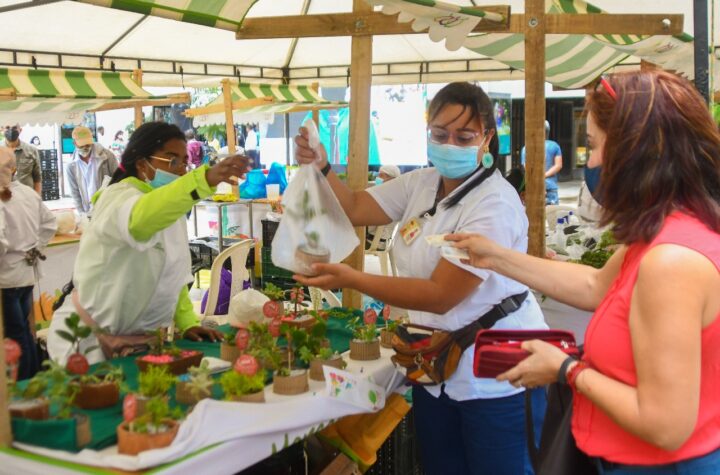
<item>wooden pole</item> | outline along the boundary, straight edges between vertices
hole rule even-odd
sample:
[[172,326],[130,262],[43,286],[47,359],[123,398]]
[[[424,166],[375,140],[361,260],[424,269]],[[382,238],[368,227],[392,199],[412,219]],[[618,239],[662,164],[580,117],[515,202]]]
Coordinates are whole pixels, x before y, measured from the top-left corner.
[[[319,110],[317,109],[313,109],[312,112],[312,119],[315,123],[319,130],[320,126],[319,115]],[[310,85],[311,89],[317,93],[319,92],[319,83],[315,82]]]
[[545,71],[545,0],[526,0],[525,5],[526,12],[525,37],[525,134],[526,156],[526,211],[529,221],[528,254],[541,257],[545,255],[545,211],[544,158],[545,152],[544,137],[545,101],[544,87]]
[[226,125],[226,129],[228,152],[233,155],[236,151],[236,139],[232,106],[231,84],[229,79],[222,79],[222,88],[224,104],[224,109]]
[[[144,117],[142,107],[141,105],[135,105],[134,108],[134,125],[136,129],[142,125],[144,121]],[[133,72],[133,77],[138,86],[142,87],[142,69],[135,69]]]
[[9,405],[9,399],[7,381],[7,368],[5,360],[4,339],[4,319],[3,292],[0,288],[0,446],[5,447],[9,446],[12,442],[12,436],[10,424]]
[[[353,36],[351,46],[350,91],[351,91],[349,132],[350,144],[347,168],[347,184],[354,191],[364,190],[367,185],[369,141],[370,103],[372,72],[372,36]],[[364,253],[365,227],[357,227],[356,232],[361,243],[345,261],[355,269],[362,271],[364,267]],[[355,290],[343,289],[343,306],[361,308],[361,294]],[[353,13],[367,13],[372,12],[372,7],[363,0],[353,0]]]

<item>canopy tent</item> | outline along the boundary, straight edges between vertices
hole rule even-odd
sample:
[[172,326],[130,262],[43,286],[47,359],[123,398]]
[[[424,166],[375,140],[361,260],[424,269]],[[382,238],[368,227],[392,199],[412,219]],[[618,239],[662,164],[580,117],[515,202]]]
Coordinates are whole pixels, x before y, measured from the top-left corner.
[[[264,121],[272,122],[272,116],[277,113],[285,113],[327,109],[335,109],[347,107],[347,103],[339,101],[330,101],[323,98],[312,87],[304,85],[295,86],[283,85],[238,83],[229,85],[233,118],[234,124]],[[193,122],[196,127],[214,124],[222,124],[226,122],[225,111],[227,107],[223,95],[220,95],[207,106],[185,110],[185,115],[194,118]]]
[[[186,0],[166,0],[162,2],[93,0],[97,5],[130,5],[134,12],[105,8],[78,2],[65,1],[18,9],[34,2],[0,0],[0,20],[4,21],[0,35],[0,65],[31,66],[34,58],[38,67],[118,70],[127,71],[143,68],[143,85],[181,85],[194,86],[215,85],[224,77],[240,77],[243,82],[281,83],[284,75],[293,83],[319,83],[323,85],[347,85],[350,60],[350,36],[333,38],[331,43],[325,38],[236,39],[233,33],[239,23],[248,27],[253,21],[268,17],[280,19],[293,15],[314,15],[351,11],[352,0],[243,0],[203,2]],[[374,84],[388,84],[474,80],[523,79],[511,49],[496,57],[467,48],[449,51],[442,42],[433,42],[427,34],[374,36],[372,48]],[[684,31],[692,32],[692,0],[596,0],[592,3],[604,11],[615,13],[678,13],[684,15]],[[641,59],[631,51],[624,51],[616,57],[616,68],[637,68]],[[502,1],[510,6],[513,14],[524,12],[523,0]],[[451,0],[454,5],[465,7],[493,2],[489,1]],[[548,70],[557,67],[565,54],[560,54],[548,63]],[[575,2],[557,0],[549,4],[561,9]],[[715,23],[715,39],[720,38],[719,18]],[[568,60],[567,68],[575,67],[577,60]],[[180,18],[182,23],[160,16]],[[280,34],[293,34],[278,28]],[[42,34],[31,34],[41,28]],[[68,28],[72,24],[83,28]]]
[[189,92],[165,96],[154,96],[140,87],[129,73],[30,69],[14,69],[0,68],[0,124],[11,124],[82,123],[84,112],[117,109],[150,105],[164,105],[190,101]]

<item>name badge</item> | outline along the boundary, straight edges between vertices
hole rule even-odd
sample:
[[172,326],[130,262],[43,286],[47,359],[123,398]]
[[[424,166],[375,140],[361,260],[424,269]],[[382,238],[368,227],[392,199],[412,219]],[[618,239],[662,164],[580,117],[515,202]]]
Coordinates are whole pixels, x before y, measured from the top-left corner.
[[401,227],[400,232],[401,236],[405,243],[408,247],[420,234],[421,228],[419,220],[416,218],[411,218],[406,224]]

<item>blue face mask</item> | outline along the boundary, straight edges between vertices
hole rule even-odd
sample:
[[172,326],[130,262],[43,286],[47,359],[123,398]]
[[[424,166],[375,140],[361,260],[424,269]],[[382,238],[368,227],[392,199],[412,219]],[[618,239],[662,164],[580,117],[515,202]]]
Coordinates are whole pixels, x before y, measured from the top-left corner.
[[376,178],[375,179],[375,185],[380,185],[385,181],[382,178],[378,177]]
[[154,178],[151,180],[145,180],[152,188],[156,189],[160,187],[168,184],[179,178],[179,175],[174,174],[160,169],[157,169],[151,166],[155,172]]
[[466,177],[475,171],[478,167],[478,158],[479,146],[461,147],[449,144],[437,144],[428,140],[427,147],[428,160],[432,163],[441,175],[447,178],[453,179],[457,179]]
[[593,168],[586,166],[584,170],[584,178],[587,185],[588,189],[598,203],[600,203],[598,190],[600,183],[601,170],[601,166]]

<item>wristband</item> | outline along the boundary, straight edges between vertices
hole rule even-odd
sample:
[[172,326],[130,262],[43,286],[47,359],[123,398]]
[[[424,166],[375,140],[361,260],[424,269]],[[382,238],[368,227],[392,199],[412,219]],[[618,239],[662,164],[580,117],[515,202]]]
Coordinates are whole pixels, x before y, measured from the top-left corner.
[[568,384],[567,375],[567,368],[574,362],[578,361],[574,356],[568,356],[562,363],[558,371],[557,378],[558,383],[563,384]]
[[327,176],[329,172],[330,172],[332,168],[330,162],[329,164],[329,160],[324,167],[320,170],[323,175],[323,176]]
[[589,367],[587,363],[583,361],[579,361],[567,374],[567,380],[568,384],[573,390],[577,390],[575,385],[577,378],[581,372]]

